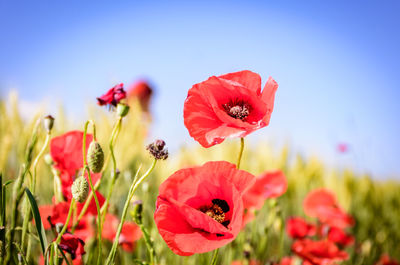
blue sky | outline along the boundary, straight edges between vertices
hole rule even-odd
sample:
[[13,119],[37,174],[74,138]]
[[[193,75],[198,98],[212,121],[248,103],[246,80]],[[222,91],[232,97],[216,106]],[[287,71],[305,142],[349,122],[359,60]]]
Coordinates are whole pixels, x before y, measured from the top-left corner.
[[[187,1],[4,1],[0,1],[0,26],[2,39],[0,43],[0,88],[2,97],[15,88],[24,102],[47,101],[49,110],[56,109],[55,102],[63,101],[70,116],[79,121],[86,109],[85,104],[92,101],[110,87],[119,82],[130,83],[139,78],[149,78],[158,92],[153,103],[155,120],[152,135],[164,138],[174,150],[183,143],[196,144],[189,136],[183,124],[182,110],[187,91],[192,85],[215,75],[246,69],[259,73],[264,81],[272,75],[280,85],[270,126],[249,136],[250,141],[267,140],[278,146],[290,141],[294,149],[308,156],[316,155],[333,165],[350,165],[359,171],[370,173],[377,177],[400,177],[400,121],[400,77],[399,72],[400,48],[400,1],[242,1],[202,1],[198,3]],[[339,141],[350,144],[350,153],[343,155],[337,154],[335,146]]]

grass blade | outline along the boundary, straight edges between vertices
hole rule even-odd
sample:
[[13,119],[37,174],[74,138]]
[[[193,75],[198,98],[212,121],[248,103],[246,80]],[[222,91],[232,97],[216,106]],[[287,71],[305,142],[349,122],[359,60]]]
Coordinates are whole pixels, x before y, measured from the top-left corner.
[[44,257],[47,245],[47,239],[45,233],[44,227],[42,222],[41,219],[38,207],[36,201],[34,197],[28,188],[25,188],[26,193],[30,202],[33,216],[35,220],[35,223],[40,241],[41,246]]

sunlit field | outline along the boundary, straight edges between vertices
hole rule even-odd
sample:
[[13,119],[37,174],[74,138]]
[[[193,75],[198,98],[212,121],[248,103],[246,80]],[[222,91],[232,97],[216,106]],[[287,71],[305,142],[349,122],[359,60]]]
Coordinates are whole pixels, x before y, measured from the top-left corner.
[[[57,114],[37,112],[30,119],[21,117],[17,98],[13,93],[0,101],[0,169],[2,182],[0,231],[1,247],[0,254],[2,264],[158,264],[162,265],[233,264],[261,265],[270,264],[397,264],[400,259],[400,182],[358,175],[351,169],[328,169],[322,159],[305,157],[295,153],[289,145],[277,151],[264,142],[250,143],[251,134],[238,137],[232,134],[224,141],[184,146],[175,152],[167,152],[168,144],[148,138],[153,118],[145,95],[128,91],[127,96],[114,93],[111,101],[106,97],[96,101],[101,95],[93,95],[93,102],[88,106],[89,120],[70,121],[60,108]],[[228,118],[245,124],[247,116],[257,109],[252,98],[251,104],[236,101],[225,104],[222,109]],[[194,111],[189,100],[185,104],[185,111]],[[91,147],[93,136],[101,147]],[[99,192],[94,197],[93,188]],[[85,141],[87,149],[81,147]]]

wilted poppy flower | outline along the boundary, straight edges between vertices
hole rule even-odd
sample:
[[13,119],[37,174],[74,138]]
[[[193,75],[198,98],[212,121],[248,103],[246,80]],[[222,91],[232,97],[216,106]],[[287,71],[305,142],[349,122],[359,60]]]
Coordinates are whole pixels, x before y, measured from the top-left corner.
[[74,235],[69,233],[66,233],[62,235],[60,244],[59,245],[60,248],[70,254],[71,254],[71,258],[74,260],[75,259],[79,256],[80,258],[84,253],[85,255],[84,246],[85,244],[83,240]]
[[375,265],[400,265],[400,263],[397,261],[393,259],[391,259],[389,255],[385,254],[383,255],[382,255],[380,259]]
[[162,183],[159,189],[154,217],[159,232],[171,250],[179,255],[187,256],[196,253],[204,253],[220,247],[234,240],[241,228],[243,215],[243,194],[254,182],[254,176],[247,172],[236,169],[236,165],[223,161],[207,162],[202,166],[178,170]]
[[153,91],[149,84],[145,81],[143,80],[139,80],[130,86],[128,90],[128,97],[129,99],[134,98],[136,98],[139,102],[143,111],[148,112],[151,98]]
[[354,237],[345,233],[342,229],[335,227],[330,227],[328,234],[328,238],[329,240],[338,244],[342,246],[348,246],[353,244],[354,242]]
[[335,227],[344,228],[348,226],[353,225],[354,221],[352,217],[345,213],[345,211],[340,208],[337,202],[335,195],[331,191],[321,188],[310,192],[304,200],[303,205],[305,213],[309,216],[318,218],[321,222]]
[[[53,138],[50,143],[50,154],[54,162],[54,167],[60,171],[60,177],[62,186],[62,190],[64,197],[68,200],[72,198],[71,192],[70,188],[74,180],[79,172],[83,166],[82,148],[83,142],[83,132],[79,131],[71,131],[61,135]],[[86,152],[94,137],[90,134],[86,134]],[[94,183],[101,177],[101,173],[92,173],[91,176]]]
[[125,92],[123,87],[123,83],[119,83],[121,84],[116,85],[110,89],[104,94],[101,97],[97,98],[99,106],[100,105],[101,106],[106,105],[116,107],[119,102],[123,99],[126,98],[126,92]]
[[289,219],[288,218],[286,225],[286,231],[289,236],[296,239],[303,238],[307,236],[314,236],[316,233],[316,227],[313,225],[306,222],[303,218],[297,217],[293,217]]
[[307,239],[302,239],[294,242],[292,246],[292,251],[297,255],[306,261],[311,262],[309,263],[317,265],[319,264],[323,265],[334,264],[334,262],[340,261],[348,259],[348,255],[346,252],[342,251],[332,242],[328,240],[314,241]]
[[[135,223],[131,222],[125,222],[122,228],[119,240],[119,242],[124,250],[129,252],[133,250],[135,245],[135,241],[139,240],[142,235],[140,228]],[[118,226],[120,222],[118,218],[111,214],[107,214],[103,226],[102,237],[108,240],[113,241],[117,232]]]
[[254,131],[268,125],[274,104],[275,91],[277,90],[278,84],[270,77],[261,93],[261,77],[257,74],[246,70],[216,77],[215,75],[203,82],[196,84],[188,91],[188,95],[184,104],[184,123],[190,135],[204,147],[209,147],[222,142],[225,138],[232,137],[244,137]]

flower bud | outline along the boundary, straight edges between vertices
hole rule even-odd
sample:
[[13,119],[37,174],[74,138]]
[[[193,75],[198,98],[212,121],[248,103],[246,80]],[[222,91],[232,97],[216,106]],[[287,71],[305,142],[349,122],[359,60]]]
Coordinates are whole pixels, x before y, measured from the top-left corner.
[[99,173],[101,170],[103,166],[104,162],[104,154],[102,149],[100,145],[97,141],[92,141],[88,148],[87,159],[88,165],[90,170],[95,173]]
[[121,117],[123,117],[127,115],[129,111],[130,107],[128,105],[121,103],[120,102],[117,106],[117,114]]
[[146,148],[155,159],[160,160],[164,160],[168,158],[168,151],[165,147],[165,142],[162,140],[157,140],[147,146]]
[[55,228],[57,233],[60,233],[62,230],[64,226],[64,224],[60,222],[59,222],[55,224]]
[[85,177],[83,176],[81,176],[76,179],[75,180],[72,185],[71,188],[72,195],[75,200],[81,203],[85,201],[87,199],[89,192],[89,185]]
[[54,164],[54,162],[50,154],[46,154],[44,157],[44,159],[45,163],[49,165],[50,166]]
[[49,132],[52,130],[54,123],[54,118],[50,115],[48,115],[44,117],[44,121],[43,121],[45,129],[46,129],[48,133]]
[[140,225],[142,224],[142,216],[143,206],[142,201],[139,200],[134,203],[134,209],[132,213],[134,219],[137,224]]

